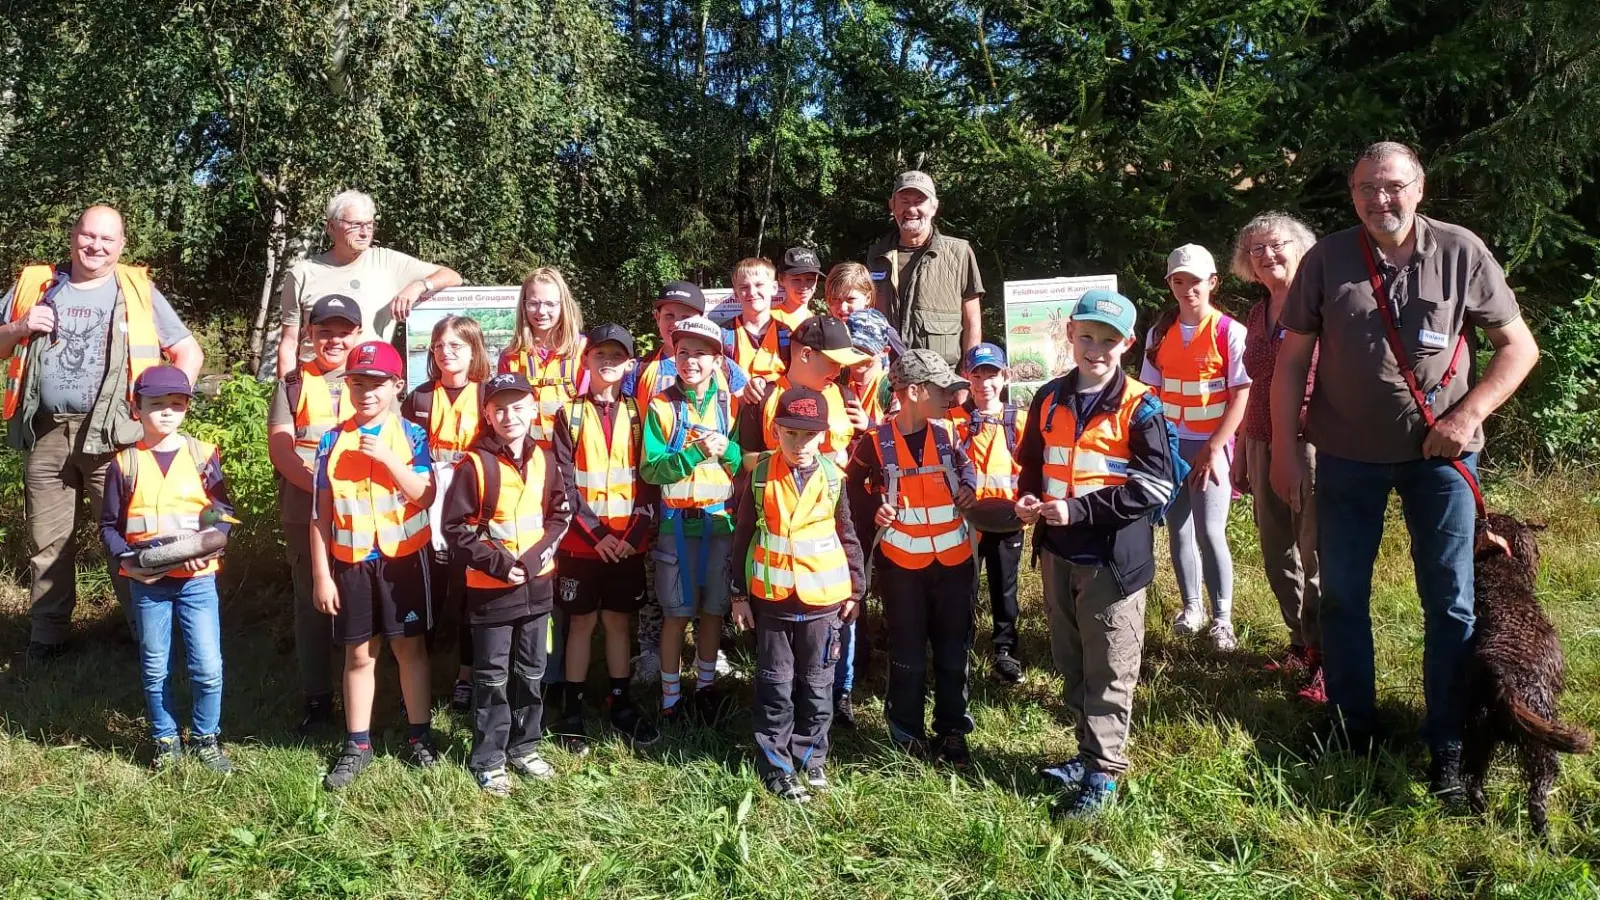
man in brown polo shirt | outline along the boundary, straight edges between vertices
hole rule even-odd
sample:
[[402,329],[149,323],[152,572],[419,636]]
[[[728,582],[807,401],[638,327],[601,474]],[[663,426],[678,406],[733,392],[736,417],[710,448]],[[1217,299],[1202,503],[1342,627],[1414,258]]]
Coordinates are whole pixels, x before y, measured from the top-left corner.
[[[1387,141],[1364,150],[1350,175],[1351,198],[1362,225],[1330,235],[1317,243],[1302,261],[1280,317],[1286,333],[1273,377],[1273,489],[1294,507],[1307,471],[1295,443],[1306,439],[1317,447],[1315,486],[1316,514],[1323,577],[1321,609],[1328,702],[1350,745],[1370,746],[1374,736],[1375,670],[1370,604],[1371,584],[1389,493],[1398,491],[1412,544],[1416,583],[1424,614],[1424,738],[1432,749],[1431,788],[1444,799],[1459,794],[1460,736],[1457,684],[1474,626],[1473,551],[1475,515],[1474,490],[1452,461],[1459,460],[1473,473],[1483,442],[1481,423],[1510,397],[1537,360],[1538,350],[1498,263],[1481,240],[1469,230],[1415,214],[1424,192],[1423,167],[1413,150]],[[1438,420],[1427,427],[1389,345],[1372,280],[1374,269],[1383,284],[1407,361]],[[1318,370],[1302,439],[1298,422],[1311,355],[1320,340]],[[1494,352],[1481,374],[1471,370],[1477,328],[1488,338]],[[1456,376],[1442,384],[1463,336],[1467,342]],[[1363,243],[1373,252],[1370,269]]]
[[933,224],[939,204],[933,179],[921,171],[905,171],[896,178],[889,205],[898,229],[869,248],[867,262],[875,288],[875,305],[897,328],[908,347],[933,349],[955,367],[962,354],[982,340],[980,304],[984,291],[974,252],[967,241],[941,234]]

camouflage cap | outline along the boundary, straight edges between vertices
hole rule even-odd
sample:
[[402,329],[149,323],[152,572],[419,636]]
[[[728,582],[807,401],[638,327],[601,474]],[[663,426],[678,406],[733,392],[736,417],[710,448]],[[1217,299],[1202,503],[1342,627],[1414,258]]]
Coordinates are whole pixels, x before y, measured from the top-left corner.
[[909,349],[892,364],[889,375],[893,388],[898,389],[911,385],[929,383],[948,389],[968,388],[968,382],[960,377],[938,351],[924,348]]

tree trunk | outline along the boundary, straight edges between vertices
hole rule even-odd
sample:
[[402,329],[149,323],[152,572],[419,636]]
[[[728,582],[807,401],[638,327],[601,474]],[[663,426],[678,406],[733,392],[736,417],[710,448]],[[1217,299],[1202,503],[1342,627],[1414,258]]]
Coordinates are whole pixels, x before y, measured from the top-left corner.
[[275,192],[271,197],[272,211],[267,245],[264,276],[258,301],[258,309],[251,329],[249,362],[251,370],[259,374],[265,371],[262,358],[267,357],[268,368],[276,369],[276,328],[269,337],[269,321],[274,299],[278,294],[278,282],[287,244],[287,223],[283,198]]

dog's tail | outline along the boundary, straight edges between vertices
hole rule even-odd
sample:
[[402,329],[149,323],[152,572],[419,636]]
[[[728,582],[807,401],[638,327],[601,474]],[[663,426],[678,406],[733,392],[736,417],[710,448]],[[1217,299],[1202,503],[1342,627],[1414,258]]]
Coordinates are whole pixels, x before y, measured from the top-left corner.
[[1520,698],[1508,698],[1508,708],[1516,725],[1534,740],[1565,753],[1576,754],[1588,753],[1593,749],[1594,736],[1584,728],[1552,722],[1530,709]]

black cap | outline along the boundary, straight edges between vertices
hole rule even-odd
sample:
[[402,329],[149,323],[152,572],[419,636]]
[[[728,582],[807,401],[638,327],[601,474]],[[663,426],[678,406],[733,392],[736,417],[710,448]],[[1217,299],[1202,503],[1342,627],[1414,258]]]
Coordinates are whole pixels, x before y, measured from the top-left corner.
[[796,386],[784,391],[778,399],[777,413],[774,419],[774,425],[810,432],[822,432],[828,430],[829,409],[827,399],[819,391]]
[[618,324],[608,323],[597,326],[589,331],[586,336],[588,347],[592,348],[604,343],[616,343],[622,346],[626,353],[631,357],[634,352],[633,337],[629,331]]
[[187,376],[182,370],[170,365],[156,365],[144,370],[135,381],[134,392],[138,396],[159,396],[173,394],[193,396],[193,389]]
[[684,281],[672,281],[664,285],[655,303],[658,307],[665,303],[677,303],[688,306],[695,310],[697,314],[704,314],[706,306],[705,297],[700,287],[690,282]]
[[821,275],[823,271],[820,264],[820,259],[814,250],[804,247],[793,247],[784,252],[779,269],[779,274],[785,275],[807,273]]
[[854,347],[850,329],[844,320],[828,315],[820,315],[806,319],[793,334],[792,342],[818,351],[839,365],[850,366],[866,361],[869,356]]
[[531,385],[523,374],[514,372],[496,374],[484,384],[483,395],[485,404],[492,401],[497,394],[512,392],[525,396],[534,393]]
[[314,325],[334,320],[343,320],[359,326],[363,323],[362,309],[352,297],[340,294],[330,294],[322,297],[314,304],[309,315],[309,324]]

